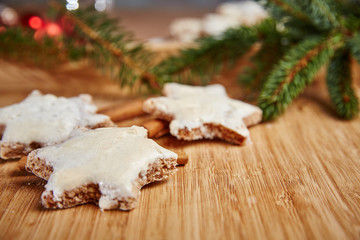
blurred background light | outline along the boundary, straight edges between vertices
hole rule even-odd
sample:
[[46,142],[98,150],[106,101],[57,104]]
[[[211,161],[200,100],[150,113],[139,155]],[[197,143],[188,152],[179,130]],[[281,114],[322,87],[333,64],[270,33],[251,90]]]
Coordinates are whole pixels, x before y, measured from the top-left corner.
[[[65,4],[68,10],[75,10],[78,8],[82,8],[91,5],[95,6],[95,4],[100,11],[103,7],[105,1],[107,11],[110,5],[113,10],[130,9],[169,9],[174,10],[187,9],[191,8],[195,10],[198,9],[211,9],[215,8],[219,4],[228,0],[65,0],[67,1],[59,0],[53,0],[61,4]],[[33,8],[31,7],[41,8],[47,5],[52,0],[0,0],[2,3],[12,7],[23,8]]]
[[16,24],[18,21],[18,15],[16,11],[12,8],[6,6],[2,4],[0,6],[0,19],[3,24],[11,26],[12,25]]
[[[121,19],[121,24],[128,29],[132,30],[137,39],[148,39],[161,36],[169,36],[169,26],[173,19],[184,17],[197,18],[202,18],[206,13],[213,12],[218,4],[230,0],[65,0],[0,0],[0,6],[2,5],[15,10],[15,14],[18,14],[17,21],[14,14],[8,14],[8,9],[2,14],[6,16],[3,22],[0,8],[0,26],[4,25],[5,29],[10,24],[14,25],[19,24],[29,28],[29,19],[34,16],[39,16],[42,20],[41,28],[35,30],[42,30],[37,33],[39,39],[48,34],[46,29],[49,19],[57,21],[63,34],[71,34],[71,30],[72,26],[64,25],[60,19],[51,19],[52,16],[46,16],[51,2],[56,2],[64,6],[67,10],[74,11],[78,9],[84,9],[90,7],[100,12],[105,12],[111,16]],[[32,24],[32,29],[37,26],[36,21]],[[152,27],[153,24],[158,25],[157,29]],[[52,33],[57,31],[49,30]]]
[[40,29],[42,27],[43,23],[41,18],[37,16],[34,16],[30,17],[28,22],[29,26],[33,29]]
[[104,11],[106,8],[106,0],[95,0],[95,6],[94,6],[97,11]]
[[51,23],[53,22],[49,23],[48,23],[46,27],[46,32],[48,36],[53,37],[58,36],[62,34],[62,30],[60,26],[56,23]]
[[75,10],[79,8],[79,4],[77,0],[67,0],[66,8],[71,11],[71,10]]

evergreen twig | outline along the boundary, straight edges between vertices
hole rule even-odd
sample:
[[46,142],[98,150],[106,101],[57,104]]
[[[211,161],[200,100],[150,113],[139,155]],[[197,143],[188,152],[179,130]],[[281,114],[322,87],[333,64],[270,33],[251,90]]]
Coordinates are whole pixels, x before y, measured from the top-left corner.
[[303,11],[308,17],[308,18],[312,20],[312,23],[316,26],[321,29],[327,30],[339,26],[338,18],[336,10],[335,6],[334,8],[335,3],[331,0],[305,0],[301,1],[296,1],[297,3],[301,3],[301,7]]
[[138,79],[154,88],[158,87],[158,84],[156,84],[152,75],[148,70],[150,68],[149,53],[145,50],[141,44],[136,43],[132,38],[131,34],[122,29],[118,25],[117,20],[109,18],[106,14],[88,10],[85,11],[79,10],[73,14],[68,11],[64,12],[65,17],[73,23],[82,34],[82,38],[86,40],[91,47],[88,46],[87,57],[96,63],[96,66],[103,70],[109,70],[110,75],[113,75],[113,78],[120,81],[121,87],[126,85],[133,86]]
[[151,55],[143,48],[142,44],[136,43],[128,32],[118,26],[118,22],[104,14],[89,9],[70,13],[59,7],[58,12],[66,17],[75,27],[71,34],[65,34],[60,38],[55,39],[44,37],[40,42],[33,39],[33,31],[20,28],[12,28],[0,32],[0,55],[25,61],[36,56],[40,65],[55,60],[63,61],[68,60],[90,59],[98,67],[118,80],[121,86],[145,85],[158,89],[163,83],[173,81],[192,83],[206,83],[225,66],[232,66],[257,43],[261,49],[250,59],[254,68],[246,70],[245,75],[239,75],[240,82],[245,83],[255,91],[262,89],[257,103],[264,111],[264,119],[272,119],[282,113],[291,102],[312,80],[317,71],[331,59],[327,79],[330,96],[340,117],[347,118],[354,117],[358,111],[358,101],[351,87],[350,59],[352,55],[360,64],[360,5],[358,0],[261,0],[272,17],[255,26],[230,29],[217,37],[210,36],[197,40],[197,47],[183,50],[180,55],[166,59],[155,66],[151,65]]
[[312,82],[314,76],[318,71],[322,65],[326,63],[330,59],[334,52],[334,49],[339,42],[339,36],[327,38],[313,38],[305,40],[296,46],[292,48],[278,64],[270,74],[259,97],[258,104],[263,110],[263,118],[267,120],[271,119],[283,112],[286,108],[299,93],[302,92],[306,85]]
[[[251,27],[257,34],[257,42],[261,44],[261,49],[252,57],[253,69],[249,69],[243,74],[239,76],[240,82],[244,83],[256,90],[262,89],[257,103],[264,111],[264,120],[272,119],[282,113],[286,108],[304,89],[312,80],[317,71],[328,62],[337,49],[350,49],[355,58],[360,62],[360,36],[359,32],[360,26],[360,4],[354,4],[355,0],[267,0],[264,5],[276,21],[275,27],[261,28],[267,20],[259,25]],[[186,55],[182,54],[177,59],[173,58],[163,64],[174,62],[186,61]],[[356,104],[348,104],[346,112],[357,113]],[[200,44],[198,50],[192,50],[191,56],[202,53],[202,48],[207,44]],[[209,57],[206,62],[207,65],[218,64],[218,60]],[[210,78],[212,71],[201,72],[203,78]],[[212,51],[212,55],[221,54],[222,48],[217,48]],[[196,73],[198,66],[192,65],[187,71]],[[337,99],[342,98],[342,91],[336,91],[332,94],[338,95]],[[355,114],[343,114],[338,111],[341,117],[355,116]],[[246,44],[246,40],[237,44],[239,48]],[[177,76],[177,72],[173,73],[172,79]],[[230,42],[234,39],[224,39]]]
[[360,32],[358,32],[354,34],[353,38],[351,38],[349,42],[349,46],[354,57],[360,65]]
[[190,81],[194,81],[194,78],[200,78],[203,84],[210,81],[212,75],[218,73],[226,62],[231,66],[249,50],[257,40],[257,34],[256,29],[245,27],[230,29],[223,34],[221,37],[215,37],[211,36],[203,38],[198,41],[198,47],[187,49],[181,52],[180,56],[169,58],[162,62],[153,69],[154,74],[159,77],[160,82],[167,82],[176,80],[183,82]]
[[[8,29],[4,31],[0,31],[0,56],[10,59],[16,62],[24,62],[30,65],[34,65],[42,67],[50,67],[55,63],[65,61],[66,59],[61,53],[58,48],[55,41],[51,38],[46,37],[42,40],[40,45],[34,38],[34,31],[30,29],[26,29],[21,27],[14,27]],[[42,56],[49,56],[45,62]]]
[[301,10],[296,8],[286,1],[280,0],[272,0],[266,2],[267,8],[273,8],[272,11],[277,12],[280,10],[281,10],[281,14],[279,15],[290,15],[298,19],[306,22],[310,22],[310,20]]
[[276,30],[276,24],[273,20],[269,19],[260,24],[257,28],[258,33],[261,37],[259,39],[262,46],[258,52],[250,59],[254,66],[249,67],[245,68],[244,73],[239,76],[239,82],[253,91],[255,95],[262,88],[264,83],[267,78],[268,74],[272,69],[282,55],[285,47],[281,42],[282,35]]
[[345,49],[341,49],[336,52],[329,65],[327,76],[327,85],[329,92],[330,97],[332,101],[335,106],[337,114],[342,118],[346,119],[350,119],[357,115],[359,111],[359,105],[358,100],[353,89],[351,85],[352,80],[350,67],[351,63],[350,55]]

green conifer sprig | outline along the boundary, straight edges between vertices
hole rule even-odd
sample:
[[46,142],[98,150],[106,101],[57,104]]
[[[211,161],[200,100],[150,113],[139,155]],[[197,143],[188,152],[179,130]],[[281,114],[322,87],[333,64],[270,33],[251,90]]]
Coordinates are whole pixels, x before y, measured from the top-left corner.
[[30,59],[34,64],[45,65],[57,61],[88,59],[104,72],[108,73],[122,86],[146,86],[157,89],[166,82],[175,81],[195,84],[208,82],[225,66],[231,66],[252,48],[255,43],[261,46],[259,50],[251,59],[253,69],[248,69],[239,76],[240,81],[253,88],[253,93],[260,91],[258,103],[264,112],[264,120],[272,119],[282,113],[286,108],[304,89],[312,80],[318,69],[330,61],[327,80],[330,97],[340,117],[348,119],[358,114],[358,101],[353,90],[349,58],[354,57],[360,64],[360,4],[358,0],[262,0],[271,17],[252,27],[242,26],[234,29],[230,29],[220,36],[210,36],[197,40],[196,47],[183,50],[180,55],[166,59],[154,67],[151,56],[142,45],[134,41],[131,34],[119,26],[117,21],[104,14],[89,9],[69,12],[58,6],[56,12],[59,18],[63,17],[75,27],[69,32],[65,32],[60,38],[49,38],[45,36],[40,40],[34,40],[34,31],[21,28],[10,28],[0,32],[0,55],[26,62]]
[[352,54],[359,64],[360,64],[360,32],[358,32],[350,39],[349,43],[349,47],[352,53]]
[[188,49],[181,51],[181,57],[170,57],[153,68],[152,71],[154,75],[158,77],[158,81],[162,83],[168,82],[176,80],[180,82],[194,82],[199,75],[202,83],[205,83],[211,80],[211,76],[219,72],[225,63],[228,66],[233,66],[235,62],[249,50],[257,40],[257,33],[256,29],[247,27],[242,28],[228,30],[225,34],[220,37],[204,37],[197,42],[198,47]]
[[106,14],[97,12],[91,9],[86,10],[79,10],[74,13],[66,11],[65,16],[69,21],[73,23],[75,27],[75,31],[86,44],[80,45],[80,49],[71,49],[84,53],[79,55],[85,57],[93,62],[95,66],[104,72],[110,75],[123,86],[133,86],[139,79],[143,80],[151,75],[148,71],[150,67],[149,62],[150,53],[145,50],[142,44],[135,43],[131,33],[127,31],[118,25],[118,20],[110,17]]
[[301,8],[308,17],[317,28],[324,30],[328,30],[332,28],[340,26],[339,25],[339,17],[336,10],[335,5],[337,4],[331,0],[308,0],[300,1],[296,0],[295,2],[294,0],[294,5],[300,3],[302,3]]
[[329,65],[327,77],[327,84],[331,100],[335,106],[337,114],[345,119],[350,119],[358,114],[359,105],[358,100],[351,86],[352,79],[351,72],[351,61],[349,52],[344,49],[339,49],[331,60]]
[[[0,56],[18,62],[23,62],[30,65],[34,65],[42,67],[48,67],[53,66],[54,63],[56,63],[66,60],[61,54],[61,52],[54,42],[53,39],[46,37],[40,43],[34,39],[34,31],[29,29],[17,28],[9,28],[9,29],[0,33]],[[50,56],[45,62],[43,56]]]
[[64,34],[57,37],[49,37],[44,33],[39,39],[35,39],[36,32],[29,28],[25,28],[20,26],[12,27],[0,32],[0,56],[10,60],[34,64],[41,67],[53,66],[56,63],[62,63],[68,61],[76,61],[84,59],[90,62],[103,73],[109,75],[122,86],[132,86],[137,83],[157,87],[157,84],[149,71],[151,60],[150,61],[151,54],[145,50],[142,44],[136,42],[133,37],[131,32],[127,31],[119,25],[118,19],[112,18],[104,13],[98,12],[91,8],[83,9],[72,12],[65,10],[63,6],[53,2],[53,7],[51,10],[53,21],[62,22]]
[[[285,55],[278,65],[275,66],[272,72],[269,76],[258,99],[258,104],[264,111],[264,119],[266,120],[274,118],[284,111],[287,106],[298,94],[302,92],[306,85],[310,83],[313,77],[322,65],[326,64],[335,50],[343,46],[347,46],[341,49],[346,52],[348,48],[352,49],[355,59],[360,47],[357,37],[360,21],[359,16],[354,17],[360,9],[360,5],[354,6],[352,10],[344,1],[322,0],[307,0],[303,1],[293,0],[283,0],[286,4],[297,11],[302,11],[311,22],[311,24],[305,24],[301,22],[295,17],[291,17],[285,23],[287,30],[287,37],[295,44],[301,46],[303,43],[297,43],[298,40],[304,39],[304,43],[313,36],[326,36],[329,40],[336,31],[337,34],[334,42],[327,47],[327,51],[320,51],[314,56],[315,58],[307,64],[307,67],[299,71],[299,75],[294,77],[294,88],[284,88],[284,93],[278,95],[271,91],[274,86],[275,78],[278,78],[278,84],[282,84],[281,78],[286,81],[282,76],[276,75],[282,67],[281,64],[285,61],[292,62],[288,58],[292,51],[297,51],[301,52],[301,50],[292,48]],[[336,107],[336,111],[339,116],[343,118],[349,119],[356,116],[358,109],[357,99],[351,86],[351,77],[347,76],[343,78],[335,77],[337,83],[330,74],[337,76],[341,74],[335,72],[341,68],[335,68],[331,64],[332,68],[328,70],[328,78],[332,84],[328,84],[328,90],[332,101]],[[267,2],[271,5],[281,0],[271,1]],[[350,68],[350,62],[346,60],[347,68]],[[339,85],[339,81],[344,81],[342,88]],[[342,99],[349,99],[349,102],[340,101]],[[290,17],[285,14],[283,16]]]
[[[240,81],[248,86],[252,86],[256,89],[261,89],[257,104],[264,110],[264,120],[273,119],[283,112],[290,103],[312,82],[313,78],[320,68],[328,63],[336,50],[350,52],[360,64],[360,3],[355,0],[269,0],[265,2],[265,7],[275,21],[275,27],[262,28],[268,20],[250,28],[256,30],[257,38],[256,42],[261,44],[261,48],[251,60],[254,67],[239,76]],[[328,89],[332,100],[336,107],[338,115],[343,118],[355,117],[358,109],[357,99],[351,85],[351,77],[347,76],[346,78],[328,78],[332,84],[328,84]],[[209,75],[215,73],[210,71],[204,72],[198,72],[195,65],[186,70],[201,78],[210,79]],[[189,56],[183,54],[170,61],[185,61]],[[337,76],[342,73],[335,74],[340,68],[331,67],[327,73]],[[238,47],[248,49],[246,42],[238,41]],[[191,56],[201,54],[201,50],[192,49]],[[208,67],[214,64],[213,58],[208,58]],[[221,54],[222,48],[217,48],[217,55]],[[240,31],[245,27],[240,27],[231,31]],[[166,73],[168,68],[164,67],[162,71]],[[350,62],[346,62],[346,66],[350,68]],[[349,98],[348,102],[339,100]],[[167,66],[166,59],[162,66]],[[344,81],[343,86],[338,82]],[[224,41],[231,41],[230,38]],[[201,43],[198,49],[202,48]],[[216,51],[212,53],[216,55]]]
[[254,95],[260,91],[269,73],[274,65],[278,62],[279,58],[285,50],[285,46],[281,43],[282,35],[276,31],[276,22],[271,19],[267,19],[261,24],[257,27],[258,33],[261,37],[262,42],[262,46],[260,50],[251,58],[252,63],[257,67],[255,68],[254,66],[250,67],[246,67],[243,74],[239,78],[239,82],[243,85],[254,91]]
[[337,36],[328,39],[319,37],[315,37],[307,39],[290,49],[288,53],[284,57],[275,67],[268,77],[259,96],[258,103],[259,107],[263,109],[263,115],[264,119],[269,120],[282,113],[289,104],[303,91],[306,86],[312,82],[314,76],[323,65],[333,56],[335,44],[340,41],[338,36]]

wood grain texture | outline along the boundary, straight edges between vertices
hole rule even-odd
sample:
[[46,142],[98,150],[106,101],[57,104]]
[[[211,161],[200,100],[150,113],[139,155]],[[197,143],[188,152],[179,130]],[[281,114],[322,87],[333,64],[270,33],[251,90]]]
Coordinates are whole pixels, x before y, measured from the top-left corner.
[[[63,210],[46,210],[41,206],[40,197],[46,182],[29,173],[25,172],[20,161],[0,161],[0,239],[211,239],[360,239],[360,122],[358,118],[352,121],[341,121],[334,116],[322,81],[318,81],[296,101],[282,117],[275,121],[254,126],[250,130],[253,144],[241,147],[218,141],[201,141],[189,142],[179,141],[170,136],[156,140],[163,146],[178,152],[185,152],[189,157],[188,165],[180,166],[178,173],[167,181],[151,184],[143,188],[138,207],[130,212],[116,211],[101,212],[97,206],[90,204]],[[0,106],[4,106],[21,100],[27,93],[27,89],[20,84],[9,93],[4,88],[0,97]],[[104,97],[104,92],[98,92],[94,101],[110,105],[116,102],[126,102],[125,98]],[[146,121],[150,118],[146,116],[119,123],[119,126],[128,126]],[[86,92],[86,88],[75,88],[70,84],[66,86],[73,91]],[[237,95],[236,89],[231,88],[231,95]],[[43,84],[39,84],[43,91],[47,91]],[[29,80],[23,75],[23,81]],[[9,80],[1,78],[0,82]]]
[[[42,207],[40,197],[46,182],[31,174],[24,171],[23,162],[0,160],[0,239],[192,239],[360,239],[360,118],[350,121],[342,121],[335,117],[327,96],[323,76],[299,98],[293,103],[285,114],[275,121],[254,126],[250,130],[252,144],[241,147],[218,141],[183,142],[169,136],[155,140],[161,145],[177,152],[185,152],[189,158],[187,165],[178,167],[179,171],[166,181],[147,185],[142,190],[138,207],[131,211],[109,211],[101,212],[97,206],[89,204],[63,210],[47,210]],[[33,89],[65,96],[72,96],[82,93],[90,93],[99,107],[124,104],[135,98],[128,89],[119,90],[115,84],[99,75],[91,68],[78,64],[61,66],[45,71],[34,68],[21,66],[0,60],[0,107],[19,102]],[[167,23],[174,15],[155,14],[146,11],[139,13],[120,14],[130,29],[134,30],[140,38],[153,37],[155,33],[166,34]],[[226,72],[215,80],[225,85],[231,97],[242,99],[245,92],[237,86],[234,72]],[[120,126],[141,125],[152,117],[144,116],[117,123]],[[359,86],[360,69],[357,65],[353,72]],[[152,28],[144,27],[142,19],[147,19],[146,24]],[[189,16],[189,11],[175,16]],[[246,59],[239,62],[242,67],[246,63]],[[360,96],[359,87],[356,95]]]

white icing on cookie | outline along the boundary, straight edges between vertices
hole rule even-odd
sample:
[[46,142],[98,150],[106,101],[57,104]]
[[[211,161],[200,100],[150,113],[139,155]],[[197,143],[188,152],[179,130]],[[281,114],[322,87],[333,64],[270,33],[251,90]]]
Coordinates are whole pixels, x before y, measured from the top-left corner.
[[219,5],[216,10],[219,14],[230,17],[237,20],[240,25],[244,25],[251,26],[256,24],[268,17],[268,15],[265,9],[258,3],[254,1],[250,1],[248,0],[248,1],[226,2]]
[[129,197],[137,197],[138,193],[133,190],[140,173],[145,176],[150,164],[162,159],[177,158],[176,154],[160,146],[152,140],[147,138],[147,130],[142,127],[133,126],[128,128],[101,128],[78,133],[79,134],[63,143],[39,149],[35,151],[37,157],[45,160],[47,164],[53,166],[53,172],[50,177],[46,186],[46,191],[53,191],[55,200],[59,200],[64,191],[69,191],[90,183],[98,183],[102,195],[99,201],[99,207],[103,209],[111,209],[115,203],[122,198]]
[[202,21],[201,19],[193,18],[177,18],[179,19],[174,19],[171,23],[169,27],[170,34],[174,37],[183,42],[193,42],[193,41],[201,36],[202,28]]
[[230,28],[234,28],[240,26],[240,22],[235,18],[226,15],[216,14],[211,13],[206,15],[203,20],[203,31],[204,33],[209,35],[218,36],[220,35]]
[[1,142],[5,142],[29,144],[32,142],[36,142],[49,145],[63,141],[69,138],[73,133],[81,128],[94,126],[105,121],[109,121],[109,117],[101,114],[95,114],[97,107],[91,103],[91,96],[85,94],[70,98],[58,97],[51,94],[42,95],[39,91],[35,90],[24,100],[20,103],[5,107],[0,109],[0,124],[5,125],[5,130],[3,134]]
[[257,107],[240,101],[229,98],[226,93],[225,89],[222,85],[216,84],[203,87],[182,85],[175,83],[169,83],[164,86],[163,92],[167,96],[148,99],[144,104],[144,110],[148,112],[153,113],[157,116],[166,115],[173,118],[170,124],[170,133],[180,139],[179,132],[182,129],[186,129],[191,130],[199,128],[203,136],[198,136],[193,140],[203,138],[211,139],[215,137],[214,132],[205,127],[205,124],[218,124],[227,128],[246,138],[249,138],[249,132],[242,119],[255,113],[261,114],[261,110]]

